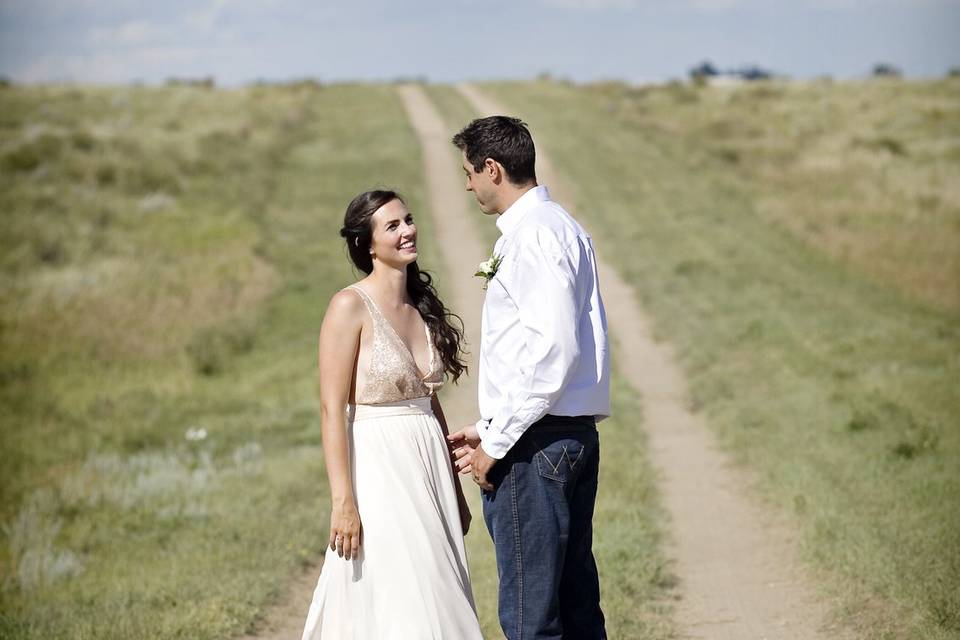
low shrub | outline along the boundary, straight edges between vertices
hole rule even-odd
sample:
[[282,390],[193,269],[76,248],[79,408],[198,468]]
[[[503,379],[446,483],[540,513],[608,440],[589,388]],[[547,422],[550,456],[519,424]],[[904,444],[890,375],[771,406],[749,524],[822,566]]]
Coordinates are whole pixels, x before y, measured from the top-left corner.
[[196,372],[205,376],[213,376],[222,373],[230,359],[234,356],[249,352],[255,344],[255,326],[251,321],[244,319],[233,319],[224,323],[202,329],[195,333],[186,344],[186,350]]

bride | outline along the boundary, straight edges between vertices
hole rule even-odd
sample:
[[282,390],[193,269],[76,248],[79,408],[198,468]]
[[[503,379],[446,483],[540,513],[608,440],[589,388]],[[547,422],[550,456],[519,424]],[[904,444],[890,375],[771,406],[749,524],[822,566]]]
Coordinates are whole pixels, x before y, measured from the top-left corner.
[[394,191],[376,190],[359,194],[348,206],[341,234],[346,240],[352,262],[368,276],[333,295],[320,329],[319,354],[323,446],[332,500],[329,546],[306,620],[302,640],[358,640],[481,639],[470,582],[463,538],[471,518],[446,443],[447,427],[436,393],[448,373],[455,382],[465,369],[460,346],[462,331],[449,322],[451,316],[438,297],[428,274],[417,267],[416,226],[402,198]]

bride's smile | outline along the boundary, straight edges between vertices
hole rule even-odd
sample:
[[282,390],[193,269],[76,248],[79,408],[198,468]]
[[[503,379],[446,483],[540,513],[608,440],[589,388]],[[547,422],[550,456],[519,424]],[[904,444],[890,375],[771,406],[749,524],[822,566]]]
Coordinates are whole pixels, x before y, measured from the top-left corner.
[[371,217],[372,234],[370,251],[372,256],[382,261],[389,263],[399,262],[398,266],[404,265],[416,260],[418,256],[418,252],[416,244],[417,228],[412,215],[401,200],[397,199],[382,206]]

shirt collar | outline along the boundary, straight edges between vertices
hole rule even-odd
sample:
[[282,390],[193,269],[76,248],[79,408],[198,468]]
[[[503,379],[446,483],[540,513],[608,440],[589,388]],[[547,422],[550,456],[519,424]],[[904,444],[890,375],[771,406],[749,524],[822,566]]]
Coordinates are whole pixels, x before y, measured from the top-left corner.
[[515,229],[529,210],[541,202],[549,201],[549,194],[546,186],[542,185],[538,185],[528,190],[522,195],[506,210],[497,217],[496,224],[500,231],[504,235]]

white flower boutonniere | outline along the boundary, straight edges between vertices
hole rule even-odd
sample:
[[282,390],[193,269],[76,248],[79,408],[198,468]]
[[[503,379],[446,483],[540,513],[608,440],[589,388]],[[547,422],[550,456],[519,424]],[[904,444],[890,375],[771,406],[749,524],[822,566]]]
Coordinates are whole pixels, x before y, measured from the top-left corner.
[[495,275],[502,261],[502,256],[493,253],[489,259],[479,264],[477,272],[474,275],[478,277],[483,277],[485,280],[483,287],[485,290],[489,282]]

